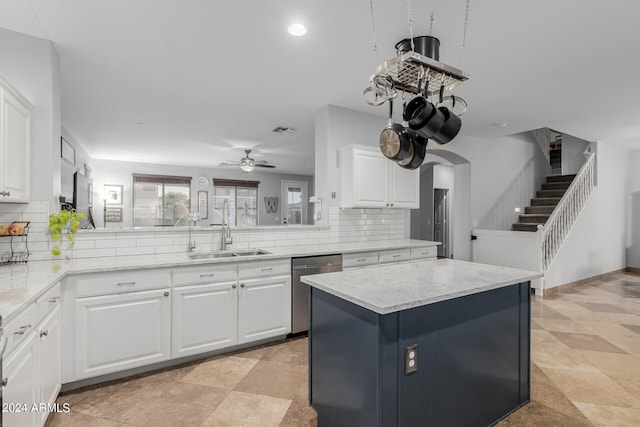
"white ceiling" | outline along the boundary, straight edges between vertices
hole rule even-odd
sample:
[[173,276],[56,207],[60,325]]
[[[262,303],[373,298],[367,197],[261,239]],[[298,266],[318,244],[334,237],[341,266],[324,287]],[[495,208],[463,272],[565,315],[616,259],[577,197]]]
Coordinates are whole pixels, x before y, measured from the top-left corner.
[[[366,106],[361,95],[376,64],[395,55],[394,44],[409,34],[405,0],[373,0],[379,58],[373,55],[369,0],[232,0],[224,1],[202,0],[0,0],[0,27],[52,40],[59,54],[61,63],[63,124],[94,158],[113,159],[211,167],[222,161],[242,158],[244,148],[252,148],[255,160],[267,160],[277,166],[276,172],[313,174],[314,113],[324,105],[331,104],[384,116],[387,108]],[[640,2],[625,0],[535,0],[471,0],[466,45],[462,48],[466,0],[412,1],[411,5],[415,35],[428,34],[428,16],[434,12],[433,35],[441,39],[440,60],[469,74],[472,79],[456,93],[465,98],[471,107],[463,117],[463,132],[470,136],[491,137],[547,127],[588,140],[614,143],[626,149],[640,149],[640,57],[638,53]],[[309,30],[305,37],[293,38],[285,30],[294,19],[303,19]],[[298,128],[296,133],[281,135],[270,131],[280,125]]]

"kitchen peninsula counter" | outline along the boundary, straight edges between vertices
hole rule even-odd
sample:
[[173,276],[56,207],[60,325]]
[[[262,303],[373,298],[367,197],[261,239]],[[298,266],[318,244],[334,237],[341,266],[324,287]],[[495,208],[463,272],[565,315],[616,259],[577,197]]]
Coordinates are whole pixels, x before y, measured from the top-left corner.
[[342,253],[403,248],[422,248],[435,247],[438,242],[407,239],[384,240],[360,242],[278,246],[279,247],[264,247],[258,243],[251,245],[231,245],[229,251],[259,248],[268,251],[263,255],[219,258],[192,259],[186,252],[145,255],[135,255],[94,258],[83,258],[79,257],[68,260],[63,258],[49,261],[34,261],[0,267],[0,318],[4,324],[12,320],[29,304],[33,302],[54,285],[68,275],[131,270],[178,267],[182,266],[240,262]]
[[527,403],[530,397],[530,281],[542,276],[535,272],[445,259],[302,277],[302,281],[311,286],[310,329],[310,403],[318,413],[319,425],[342,426],[361,425],[389,427],[423,425],[491,425]]

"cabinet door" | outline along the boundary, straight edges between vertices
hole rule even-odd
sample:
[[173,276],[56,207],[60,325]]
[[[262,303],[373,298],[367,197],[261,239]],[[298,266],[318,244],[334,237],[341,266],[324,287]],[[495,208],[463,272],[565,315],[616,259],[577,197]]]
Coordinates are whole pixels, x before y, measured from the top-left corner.
[[[60,390],[61,384],[61,314],[60,305],[58,303],[41,324],[37,331],[37,336],[39,340],[38,349],[39,371],[40,388],[39,393],[39,403],[48,404],[54,403]],[[44,425],[49,412],[43,410],[38,412],[40,419],[40,425]]]
[[415,170],[407,170],[397,165],[390,161],[387,161],[390,172],[390,194],[389,205],[398,208],[411,208],[415,209],[419,208],[420,195],[419,192],[419,184],[420,174],[419,169]]
[[285,335],[291,331],[291,276],[280,276],[266,279],[253,279],[240,282],[238,300],[238,343],[245,343],[271,337]]
[[170,289],[163,289],[75,299],[75,367],[76,379],[87,378],[167,360],[170,353]]
[[38,401],[36,381],[37,377],[36,372],[37,368],[35,346],[36,334],[32,332],[12,354],[3,361],[4,375],[6,379],[6,385],[3,389],[3,410],[2,415],[3,425],[14,427],[32,427],[37,425],[37,412],[31,412],[32,405]]
[[173,289],[172,303],[173,307],[172,345],[172,357],[179,357],[206,352],[233,345],[237,342],[237,282],[228,282],[204,285],[186,286]]
[[385,207],[388,199],[388,174],[386,164],[386,159],[377,151],[369,151],[354,149],[353,167],[354,169],[354,205],[357,207]]
[[29,108],[7,91],[0,89],[2,101],[0,123],[1,134],[0,139],[0,202],[30,202],[30,162],[31,114]]

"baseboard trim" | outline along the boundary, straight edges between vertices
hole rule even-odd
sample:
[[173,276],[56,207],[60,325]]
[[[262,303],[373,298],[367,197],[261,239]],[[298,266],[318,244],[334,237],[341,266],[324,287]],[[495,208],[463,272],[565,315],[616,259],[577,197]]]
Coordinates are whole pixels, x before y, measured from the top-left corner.
[[[554,295],[560,293],[570,292],[576,288],[583,285],[595,280],[601,280],[620,273],[623,273],[629,270],[629,268],[624,268],[597,275],[591,277],[568,283],[551,288],[545,288],[543,291],[543,296],[547,296]],[[636,269],[640,274],[640,269]]]
[[640,268],[631,267],[627,267],[626,270],[628,272],[634,274],[640,274]]

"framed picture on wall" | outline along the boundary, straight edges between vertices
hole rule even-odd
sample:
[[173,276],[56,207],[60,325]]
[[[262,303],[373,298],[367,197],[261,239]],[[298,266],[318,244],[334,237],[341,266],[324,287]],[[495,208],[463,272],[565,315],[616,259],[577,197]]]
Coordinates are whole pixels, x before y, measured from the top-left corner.
[[208,217],[208,192],[206,191],[198,191],[198,212],[201,219],[207,219]]
[[104,196],[106,200],[106,205],[122,205],[122,199],[123,185],[114,185],[104,184]]
[[75,165],[75,150],[73,146],[65,139],[61,136],[61,158],[72,165]]

